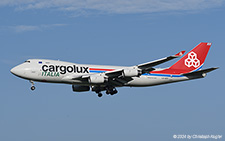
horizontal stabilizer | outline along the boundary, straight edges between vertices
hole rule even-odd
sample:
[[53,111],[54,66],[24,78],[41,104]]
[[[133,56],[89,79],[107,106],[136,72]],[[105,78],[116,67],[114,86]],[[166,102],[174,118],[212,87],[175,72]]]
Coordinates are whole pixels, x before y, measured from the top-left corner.
[[200,75],[205,74],[214,70],[218,69],[218,67],[212,67],[214,68],[203,69],[205,70],[196,71],[188,73],[183,74],[181,74],[185,76],[189,76]]

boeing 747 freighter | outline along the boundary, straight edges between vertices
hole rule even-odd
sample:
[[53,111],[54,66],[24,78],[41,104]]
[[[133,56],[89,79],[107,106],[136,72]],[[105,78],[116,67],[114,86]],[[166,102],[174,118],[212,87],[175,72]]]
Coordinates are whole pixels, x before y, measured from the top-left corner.
[[[100,98],[102,95],[102,91],[106,91],[106,95],[107,94],[113,95],[117,93],[116,87],[142,87],[158,85],[176,82],[189,80],[201,78],[205,77],[208,72],[218,69],[214,67],[202,70],[203,65],[206,57],[211,46],[211,43],[202,42],[184,56],[183,55],[185,51],[182,51],[174,55],[153,61],[128,67],[120,66],[91,65],[73,63],[61,61],[54,60],[40,59],[30,59],[19,65],[11,69],[11,73],[21,78],[26,79],[30,81],[32,85],[31,90],[35,90],[34,81],[42,82],[55,83],[61,83],[68,84],[72,85],[72,90],[76,92],[80,92],[87,91],[91,90],[97,93]],[[170,67],[163,69],[158,69],[154,67],[158,65],[173,59],[183,56],[183,57]]]

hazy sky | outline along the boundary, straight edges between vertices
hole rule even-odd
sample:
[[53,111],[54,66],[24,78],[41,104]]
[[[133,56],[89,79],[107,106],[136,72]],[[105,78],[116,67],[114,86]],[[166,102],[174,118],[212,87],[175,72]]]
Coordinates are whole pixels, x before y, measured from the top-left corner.
[[[225,0],[112,0],[106,1],[100,0],[0,0],[0,45],[1,49],[0,62],[1,68],[0,121],[0,140],[5,141],[83,141],[97,140],[102,141],[122,141],[173,140],[173,135],[222,135],[225,139],[225,118],[224,69],[225,14]],[[195,46],[202,41],[213,42],[203,68],[220,67],[220,69],[208,74],[206,78],[192,81],[142,88],[119,88],[119,94],[112,96],[105,95],[100,99],[94,92],[74,93],[70,85],[58,84],[35,83],[36,91],[29,90],[31,85],[27,80],[23,80],[12,75],[8,70],[30,58],[57,59],[76,63],[130,66],[150,61],[176,53],[182,50],[190,51]],[[176,60],[157,67],[167,67],[173,64]]]

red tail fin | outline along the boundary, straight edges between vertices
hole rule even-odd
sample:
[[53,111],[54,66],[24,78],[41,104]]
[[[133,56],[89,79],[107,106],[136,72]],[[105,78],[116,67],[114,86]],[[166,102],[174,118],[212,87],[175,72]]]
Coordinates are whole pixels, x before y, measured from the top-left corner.
[[168,69],[179,70],[184,70],[186,72],[190,72],[201,68],[204,63],[206,57],[209,50],[211,46],[211,43],[205,43],[203,42],[199,44],[187,54],[183,57],[177,62]]

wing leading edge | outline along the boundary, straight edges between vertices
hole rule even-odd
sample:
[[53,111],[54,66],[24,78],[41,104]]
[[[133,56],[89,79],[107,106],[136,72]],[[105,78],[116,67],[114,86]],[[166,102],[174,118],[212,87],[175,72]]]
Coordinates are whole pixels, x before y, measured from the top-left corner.
[[174,55],[160,59],[153,61],[137,65],[137,67],[143,71],[144,71],[144,74],[147,70],[147,72],[153,70],[154,70],[153,67],[166,62],[171,60],[182,56],[185,52],[186,51],[182,51]]

